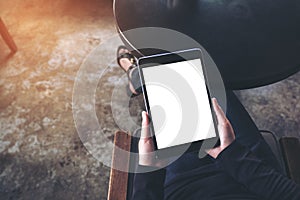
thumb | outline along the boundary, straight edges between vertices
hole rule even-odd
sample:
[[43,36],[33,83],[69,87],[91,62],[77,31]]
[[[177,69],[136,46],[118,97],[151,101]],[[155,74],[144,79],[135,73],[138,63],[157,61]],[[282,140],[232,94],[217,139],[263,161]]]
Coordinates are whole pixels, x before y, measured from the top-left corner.
[[222,151],[220,147],[216,147],[214,148],[205,150],[207,154],[208,154],[212,157],[216,159],[220,152]]
[[145,139],[151,137],[149,129],[149,119],[148,115],[144,110],[142,113],[142,126],[141,135],[141,139]]

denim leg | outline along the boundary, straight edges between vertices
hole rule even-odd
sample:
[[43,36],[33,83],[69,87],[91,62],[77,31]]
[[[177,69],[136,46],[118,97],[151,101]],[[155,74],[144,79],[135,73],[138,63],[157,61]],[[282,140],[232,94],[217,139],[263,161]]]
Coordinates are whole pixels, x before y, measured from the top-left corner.
[[[227,91],[227,110],[226,115],[230,121],[232,125],[236,135],[236,140],[242,144],[250,148],[253,153],[261,159],[281,172],[283,172],[275,156],[269,146],[265,141],[259,131],[255,124],[245,109],[236,96],[232,91]],[[167,167],[166,182],[167,182],[173,178],[178,174],[194,169],[202,165],[207,164],[211,164],[212,160],[207,157],[200,159],[198,157],[198,152],[191,152],[183,155],[177,160]]]
[[241,103],[236,96],[232,91],[227,91],[227,111],[226,113],[227,117],[230,121],[235,132],[237,142],[238,141],[245,146],[249,147],[254,154],[258,157],[281,172],[283,171],[279,164],[275,156],[269,146],[265,141],[255,124]]
[[129,87],[129,85],[126,86],[126,91],[128,96],[131,97],[140,95],[142,93],[142,89],[140,80],[139,73],[137,68],[133,68],[135,69],[132,69],[131,74],[131,79],[129,80],[131,83],[133,87],[137,94],[133,94]]

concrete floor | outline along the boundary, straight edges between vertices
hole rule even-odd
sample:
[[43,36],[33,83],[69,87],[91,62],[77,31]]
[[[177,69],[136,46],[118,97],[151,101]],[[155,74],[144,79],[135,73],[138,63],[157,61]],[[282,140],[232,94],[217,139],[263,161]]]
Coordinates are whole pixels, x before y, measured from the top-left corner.
[[[72,111],[74,104],[72,98],[75,80],[81,66],[89,67],[90,62],[103,69],[110,66],[102,76],[97,88],[95,102],[97,116],[102,128],[101,131],[107,140],[111,141],[114,131],[120,128],[126,128],[124,121],[113,119],[112,109],[118,114],[124,113],[122,108],[131,104],[131,115],[135,122],[139,120],[139,105],[117,97],[124,97],[124,87],[126,80],[114,61],[116,43],[112,43],[106,50],[99,48],[116,33],[110,0],[55,0],[51,1],[41,0],[0,0],[1,15],[20,50],[14,55],[8,58],[9,50],[0,38],[0,199],[105,199],[107,195],[109,168],[99,162],[99,157],[104,157],[109,162],[111,149],[99,151],[97,155],[92,155],[88,145],[88,136],[82,137],[82,129],[76,129]],[[264,87],[236,92],[239,97],[257,124],[259,128],[273,131],[279,136],[287,135],[300,137],[300,72],[291,77],[278,83]],[[120,102],[120,107],[111,107],[111,95],[115,92],[115,88],[119,88],[114,102]],[[104,63],[96,59],[96,55],[106,56],[110,63]],[[97,141],[97,149],[108,148],[105,144]],[[91,127],[88,121],[84,126]],[[90,109],[89,105],[85,105],[86,110]],[[92,77],[94,82],[98,77]]]
[[269,130],[275,133],[278,137],[287,136],[296,137],[300,138],[300,71],[286,79],[276,83],[266,86],[258,88],[240,91],[236,92],[239,98],[249,113],[252,118],[255,122],[259,129],[265,130]]
[[[10,51],[0,37],[0,174],[0,199],[106,199],[108,186],[109,168],[105,167],[88,152],[83,145],[75,129],[72,111],[72,93],[75,76],[85,57],[97,46],[115,33],[115,28],[112,10],[111,1],[97,0],[82,1],[78,0],[57,0],[53,1],[39,0],[0,0],[1,15],[19,48],[18,52],[11,57],[6,58]],[[108,130],[112,134],[114,130]]]

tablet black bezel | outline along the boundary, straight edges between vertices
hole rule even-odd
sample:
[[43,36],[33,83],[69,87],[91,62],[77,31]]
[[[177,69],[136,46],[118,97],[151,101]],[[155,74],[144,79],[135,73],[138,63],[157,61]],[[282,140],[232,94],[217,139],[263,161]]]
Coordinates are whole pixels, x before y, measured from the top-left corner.
[[[219,133],[218,133],[216,116],[212,106],[210,91],[209,82],[207,78],[207,71],[205,68],[203,61],[202,53],[201,49],[197,48],[192,48],[194,49],[189,49],[180,51],[158,54],[149,56],[145,56],[138,59],[138,67],[144,100],[146,109],[151,121],[151,112],[149,103],[148,98],[147,90],[145,84],[143,72],[143,68],[151,67],[161,65],[179,62],[197,59],[200,59],[201,64],[206,87],[207,94],[209,99],[210,108],[216,136],[219,138]],[[159,149],[157,145],[156,139],[154,131],[153,123],[150,123],[150,127],[152,135],[154,142],[154,146],[156,153],[159,157],[163,157],[176,156],[174,153],[183,151],[184,152],[196,151],[199,150],[202,144],[203,140],[196,141]],[[214,139],[215,137],[206,139],[205,140]],[[174,151],[176,149],[179,151]]]

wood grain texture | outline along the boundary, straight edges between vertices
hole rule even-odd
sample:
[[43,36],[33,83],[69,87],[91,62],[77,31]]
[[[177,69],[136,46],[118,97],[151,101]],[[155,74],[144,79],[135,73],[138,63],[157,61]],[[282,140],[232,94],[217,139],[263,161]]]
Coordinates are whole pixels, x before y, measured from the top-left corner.
[[115,134],[114,139],[114,144],[115,146],[112,157],[112,165],[110,174],[110,178],[108,194],[108,200],[126,200],[127,195],[128,173],[128,172],[121,171],[117,170],[118,166],[125,166],[125,170],[129,168],[129,154],[125,156],[117,151],[116,146],[128,152],[130,152],[131,140],[131,136],[125,132],[121,131],[117,131]]

